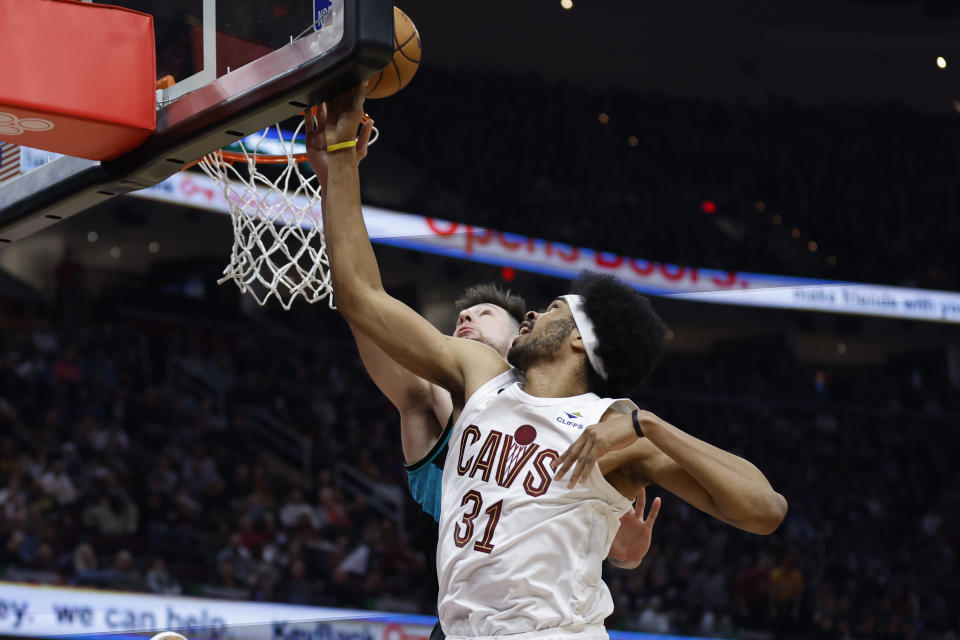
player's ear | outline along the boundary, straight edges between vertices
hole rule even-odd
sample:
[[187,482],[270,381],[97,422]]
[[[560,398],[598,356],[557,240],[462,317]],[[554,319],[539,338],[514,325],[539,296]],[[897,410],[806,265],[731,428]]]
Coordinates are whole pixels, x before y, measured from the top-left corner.
[[575,327],[570,333],[568,337],[568,342],[575,353],[585,353],[585,348],[580,331]]

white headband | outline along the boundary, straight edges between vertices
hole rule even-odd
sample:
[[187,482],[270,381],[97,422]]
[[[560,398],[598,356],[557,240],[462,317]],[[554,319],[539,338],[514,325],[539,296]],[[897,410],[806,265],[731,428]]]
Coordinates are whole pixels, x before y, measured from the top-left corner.
[[603,362],[596,352],[599,342],[596,334],[594,325],[583,308],[584,302],[582,296],[570,294],[560,297],[567,302],[576,325],[581,335],[584,344],[587,357],[590,363],[603,380],[607,380],[607,374]]

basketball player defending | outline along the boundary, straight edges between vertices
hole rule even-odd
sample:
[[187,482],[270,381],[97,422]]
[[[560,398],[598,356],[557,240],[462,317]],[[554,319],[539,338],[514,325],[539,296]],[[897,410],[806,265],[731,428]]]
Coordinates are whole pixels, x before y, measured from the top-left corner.
[[[647,377],[662,351],[666,328],[643,297],[613,278],[588,274],[575,283],[575,294],[556,298],[543,314],[529,313],[509,351],[510,366],[494,349],[474,341],[445,336],[410,308],[385,293],[363,221],[355,147],[347,147],[331,154],[323,220],[339,310],[354,326],[404,368],[450,392],[455,422],[444,469],[438,558],[440,585],[439,619],[449,638],[484,637],[525,633],[524,640],[567,637],[606,639],[603,620],[613,610],[611,595],[601,579],[601,567],[621,518],[639,486],[653,481],[707,512],[748,531],[771,533],[785,516],[786,502],[751,463],[694,438],[627,401],[600,397],[627,394]],[[333,99],[327,106],[326,140],[331,143],[354,140],[363,112],[360,88]],[[553,470],[562,458],[567,469],[576,463],[569,483],[556,482]],[[563,414],[581,417],[591,428],[583,432],[563,422]],[[608,452],[624,454],[607,456],[598,466],[591,461]]]

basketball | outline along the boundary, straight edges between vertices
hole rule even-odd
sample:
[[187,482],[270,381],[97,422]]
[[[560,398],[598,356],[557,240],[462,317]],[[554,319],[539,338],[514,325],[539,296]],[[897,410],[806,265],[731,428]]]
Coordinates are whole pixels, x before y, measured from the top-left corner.
[[384,69],[369,80],[366,98],[384,98],[394,94],[406,86],[415,74],[419,66],[421,55],[421,43],[419,34],[414,24],[408,16],[394,5],[394,51],[393,58]]

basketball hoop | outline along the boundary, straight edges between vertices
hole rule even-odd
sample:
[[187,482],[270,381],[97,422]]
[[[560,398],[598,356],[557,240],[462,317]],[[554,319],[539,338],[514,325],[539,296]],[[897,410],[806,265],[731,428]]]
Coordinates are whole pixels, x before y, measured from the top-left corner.
[[[227,201],[233,226],[234,241],[229,262],[217,284],[233,280],[242,293],[250,293],[261,307],[274,296],[287,311],[298,297],[312,304],[327,298],[329,308],[334,309],[332,284],[322,227],[320,186],[314,174],[304,175],[299,165],[308,161],[305,147],[297,141],[304,127],[302,119],[293,134],[285,133],[278,124],[237,142],[234,149],[223,149],[203,157],[198,163],[204,173],[219,184]],[[283,165],[277,176],[272,179],[258,169],[263,165]],[[375,143],[378,133],[375,129],[369,144]]]

